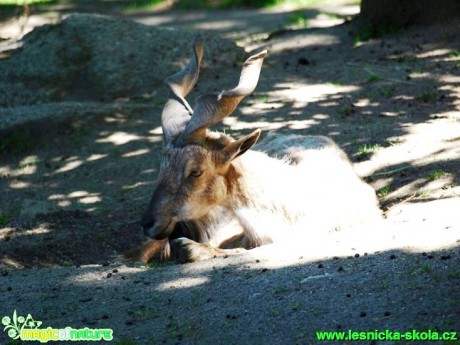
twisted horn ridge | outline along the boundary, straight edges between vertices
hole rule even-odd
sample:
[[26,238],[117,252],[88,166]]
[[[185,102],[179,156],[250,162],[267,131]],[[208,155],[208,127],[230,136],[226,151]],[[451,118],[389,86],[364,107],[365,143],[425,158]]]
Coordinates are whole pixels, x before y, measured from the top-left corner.
[[193,88],[198,79],[201,61],[203,53],[203,42],[201,36],[199,35],[195,38],[193,51],[194,55],[185,67],[175,74],[165,79],[165,84],[169,91],[168,99],[163,109],[161,121],[163,132],[163,137],[166,144],[169,144],[185,129],[191,118],[193,111],[189,104],[185,98]]
[[176,144],[181,147],[191,143],[199,144],[203,143],[206,137],[207,129],[211,126],[216,124],[232,113],[243,98],[252,93],[257,85],[264,58],[267,54],[266,50],[250,57],[245,61],[238,84],[235,88],[228,91],[223,91],[219,93],[212,93],[204,95],[198,98],[196,103],[195,110],[190,120],[183,131],[178,138]]

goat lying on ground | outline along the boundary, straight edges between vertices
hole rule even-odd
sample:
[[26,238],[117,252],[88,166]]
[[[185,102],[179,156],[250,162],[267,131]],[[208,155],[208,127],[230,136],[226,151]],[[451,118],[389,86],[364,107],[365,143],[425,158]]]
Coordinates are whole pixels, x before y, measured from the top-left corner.
[[194,55],[186,67],[164,81],[171,92],[162,114],[162,122],[164,145],[159,174],[159,181],[147,210],[141,219],[145,235],[154,239],[127,256],[147,261],[151,258],[168,258],[172,256],[182,262],[195,261],[225,254],[235,248],[252,248],[266,244],[287,241],[305,242],[314,234],[351,227],[362,223],[370,224],[381,217],[374,190],[357,176],[344,152],[330,139],[322,136],[278,135],[269,135],[252,150],[260,135],[260,129],[236,141],[223,133],[211,132],[208,128],[232,113],[241,100],[255,90],[266,51],[251,56],[244,64],[238,86],[232,90],[209,94],[198,97],[194,112],[185,99],[197,81],[203,49],[201,39],[197,38],[194,45]]

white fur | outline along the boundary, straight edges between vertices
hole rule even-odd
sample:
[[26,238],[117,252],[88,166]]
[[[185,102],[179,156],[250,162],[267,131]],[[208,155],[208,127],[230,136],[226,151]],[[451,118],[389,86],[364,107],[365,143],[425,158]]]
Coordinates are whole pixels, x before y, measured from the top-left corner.
[[[329,139],[321,137],[282,136],[275,139],[269,137],[268,142],[272,155],[276,146],[282,148],[278,151],[280,159],[270,158],[264,152],[248,151],[233,162],[234,166],[242,174],[238,180],[243,194],[234,193],[228,201],[228,207],[243,226],[246,235],[256,243],[263,244],[301,237],[347,228],[362,224],[370,224],[379,220],[381,215],[373,189],[362,181],[356,174],[344,153]],[[285,144],[294,142],[298,145],[294,151],[291,146]],[[263,142],[258,146],[263,149]]]

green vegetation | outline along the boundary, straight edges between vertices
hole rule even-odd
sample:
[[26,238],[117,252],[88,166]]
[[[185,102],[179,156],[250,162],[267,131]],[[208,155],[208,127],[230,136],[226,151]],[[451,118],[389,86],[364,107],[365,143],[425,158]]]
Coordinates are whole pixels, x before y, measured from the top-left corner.
[[434,170],[428,174],[428,178],[432,181],[433,181],[442,177],[446,174],[444,171],[440,170]]
[[277,317],[281,315],[282,313],[280,309],[276,307],[272,307],[270,310],[270,315],[274,317]]
[[157,318],[161,316],[161,314],[159,311],[155,311],[148,308],[144,306],[142,306],[134,312],[135,317],[141,320],[146,320],[153,319]]
[[108,238],[113,234],[109,231],[101,231],[96,233],[96,237],[101,240],[103,240]]
[[182,0],[177,3],[177,8],[192,9],[190,8],[199,9],[221,8],[242,7],[270,7],[278,5],[282,1],[278,0]]
[[308,18],[306,18],[304,12],[302,11],[296,11],[298,12],[294,12],[288,19],[289,24],[295,28],[304,29],[306,29],[308,26]]
[[74,144],[79,145],[83,142],[84,138],[88,136],[90,132],[88,128],[89,127],[83,126],[80,127],[75,129],[73,133],[72,134],[71,138],[74,143]]
[[302,302],[296,302],[298,303],[294,303],[292,306],[292,310],[295,311],[301,310],[304,309],[304,306]]
[[0,0],[0,15],[5,16],[10,16],[19,14],[21,12],[28,17],[29,11],[28,6],[38,6],[45,5],[57,2],[57,0]]
[[383,87],[385,88],[380,88],[378,91],[379,95],[383,97],[391,97],[396,94],[395,93],[396,91],[394,87]]
[[389,289],[390,285],[390,284],[387,278],[383,278],[377,285],[377,290],[380,291],[387,291]]
[[277,294],[281,294],[289,292],[291,290],[288,287],[284,286],[278,286],[275,290],[274,292]]
[[354,45],[356,46],[360,44],[373,38],[379,38],[391,34],[393,34],[400,31],[402,29],[396,27],[388,26],[368,26],[370,25],[361,27],[358,31],[354,33]]
[[190,9],[219,9],[237,7],[267,8],[276,6],[290,4],[288,5],[304,6],[311,5],[322,1],[324,0],[181,0],[175,5],[179,8]]
[[416,99],[423,102],[430,102],[435,100],[436,98],[436,96],[434,92],[432,91],[425,91],[416,96]]
[[35,160],[28,160],[25,162],[20,164],[18,168],[21,170],[25,169],[29,167],[37,166],[38,162]]
[[4,226],[5,225],[10,221],[10,217],[9,216],[4,214],[0,214],[0,226]]
[[420,272],[423,273],[429,273],[433,272],[433,268],[429,265],[424,265],[420,268]]
[[269,100],[269,95],[267,94],[262,94],[260,95],[256,95],[258,96],[254,97],[254,103],[267,103]]
[[190,321],[187,319],[180,323],[176,321],[170,321],[170,322],[167,326],[167,332],[168,336],[172,338],[184,337],[190,337],[191,333],[193,329],[190,324]]
[[458,50],[453,52],[449,55],[449,59],[450,58],[454,60],[454,67],[460,67],[460,50]]
[[377,81],[381,81],[383,78],[376,74],[372,73],[368,78],[366,82],[369,83],[375,82]]
[[162,266],[166,264],[166,262],[161,262],[153,260],[154,261],[151,261],[145,264],[146,267],[153,268],[157,268]]
[[344,85],[344,84],[340,82],[327,82],[326,85],[328,85],[328,86],[337,88],[345,86]]
[[368,145],[367,144],[360,146],[358,149],[358,155],[361,156],[363,156],[372,153],[381,148],[382,147],[378,144],[376,144]]
[[389,193],[391,189],[391,185],[388,185],[383,187],[378,190],[377,191],[377,195],[379,198],[383,198],[387,196]]
[[193,290],[192,293],[191,304],[196,308],[202,305],[202,300],[204,296],[204,295],[203,291],[199,290]]
[[48,3],[54,1],[52,0],[0,0],[0,6],[18,6],[31,5],[44,3]]
[[460,279],[460,271],[455,271],[457,272],[448,272],[447,274],[447,278],[450,279]]
[[20,130],[17,130],[3,136],[0,140],[0,153],[6,152],[16,154],[20,154],[30,150],[34,146],[33,139],[31,136]]
[[411,77],[416,77],[422,74],[423,72],[421,68],[420,67],[416,67],[414,68],[413,68],[410,74]]
[[129,6],[127,6],[131,9],[147,9],[152,8],[164,2],[164,0],[131,0]]
[[342,118],[348,116],[353,113],[353,108],[349,106],[347,106],[345,107],[339,108],[337,111],[338,115]]
[[419,197],[426,198],[430,196],[431,195],[431,191],[429,190],[422,190],[424,191],[420,191],[418,194]]

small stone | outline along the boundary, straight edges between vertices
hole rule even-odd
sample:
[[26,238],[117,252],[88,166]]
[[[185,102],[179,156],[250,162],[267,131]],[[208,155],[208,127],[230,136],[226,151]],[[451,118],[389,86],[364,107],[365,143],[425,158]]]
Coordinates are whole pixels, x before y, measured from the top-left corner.
[[391,315],[390,312],[386,311],[384,314],[385,317],[387,317]]
[[360,317],[366,317],[367,315],[367,313],[363,311],[360,313]]
[[339,272],[343,272],[344,270],[345,269],[341,266],[339,266],[337,270]]
[[112,277],[112,273],[108,273],[106,277],[108,279]]
[[298,62],[299,65],[309,65],[310,63],[310,61],[304,57],[300,57],[302,58],[299,58],[297,62]]

